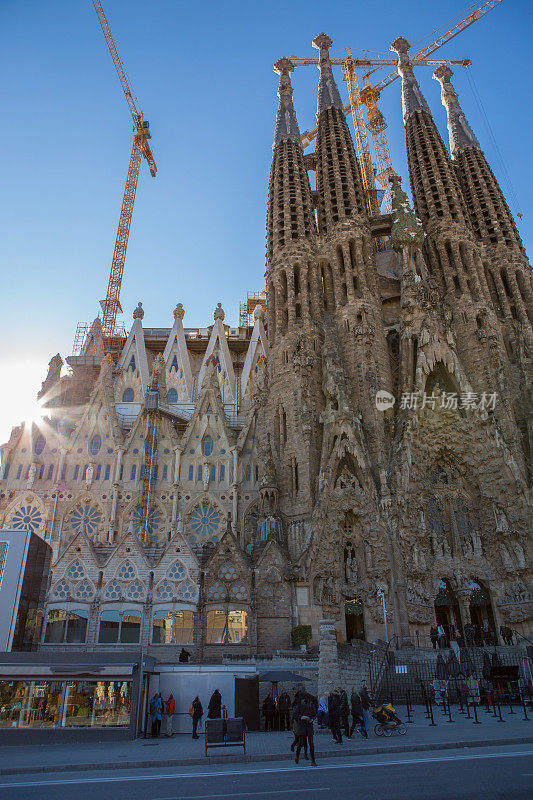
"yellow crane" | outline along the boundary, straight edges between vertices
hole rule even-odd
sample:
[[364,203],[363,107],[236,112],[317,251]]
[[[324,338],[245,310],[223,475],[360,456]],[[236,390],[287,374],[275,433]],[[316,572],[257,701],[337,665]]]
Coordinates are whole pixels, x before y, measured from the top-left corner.
[[[377,70],[387,65],[397,66],[397,60],[385,58],[369,59],[354,59],[348,47],[348,56],[344,59],[331,59],[331,63],[342,66],[350,98],[350,104],[344,108],[345,114],[352,114],[358,154],[368,213],[372,215],[380,214],[380,206],[376,185],[376,176],[384,193],[383,201],[386,211],[391,210],[389,177],[394,174],[385,131],[387,126],[384,116],[377,106],[381,91],[395,81],[399,77],[396,69],[379,83],[372,86],[368,77]],[[476,7],[472,6],[469,14],[445,33],[410,59],[413,65],[437,66],[441,64],[465,66],[470,66],[471,60],[429,60],[429,56],[502,2],[504,0],[489,0]],[[366,74],[364,87],[360,90],[355,67],[373,66],[372,70]],[[318,127],[302,136],[302,147],[307,147],[318,135]],[[308,59],[290,58],[295,66],[317,64],[319,59]],[[376,159],[377,176],[374,172],[367,130],[370,134]],[[365,106],[368,119],[366,123],[363,111]]]
[[97,14],[132,116],[135,131],[122,204],[106,296],[102,303],[102,331],[99,354],[112,351],[116,342],[115,334],[117,314],[122,311],[120,303],[120,293],[132,216],[142,157],[146,160],[153,178],[157,175],[157,167],[148,141],[151,137],[149,122],[145,120],[137,99],[130,85],[122,62],[119,55],[102,6],[99,0],[92,0]]

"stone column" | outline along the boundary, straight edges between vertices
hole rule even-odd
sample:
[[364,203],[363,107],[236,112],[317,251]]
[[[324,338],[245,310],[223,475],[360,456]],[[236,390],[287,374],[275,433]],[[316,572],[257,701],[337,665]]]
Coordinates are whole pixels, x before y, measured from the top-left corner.
[[320,697],[327,695],[341,684],[336,635],[335,624],[334,620],[320,620],[319,658],[318,695]]
[[179,502],[179,497],[180,481],[179,479],[181,458],[183,450],[179,448],[174,448],[174,463],[173,486],[173,499],[171,523],[172,530],[175,530],[178,518]]

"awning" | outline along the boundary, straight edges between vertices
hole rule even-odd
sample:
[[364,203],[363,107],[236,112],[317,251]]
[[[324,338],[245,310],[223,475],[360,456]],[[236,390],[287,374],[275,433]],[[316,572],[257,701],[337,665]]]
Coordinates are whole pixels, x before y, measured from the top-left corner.
[[75,665],[69,666],[64,664],[60,665],[18,665],[0,664],[0,679],[17,678],[17,679],[43,677],[59,680],[78,679],[84,677],[102,680],[103,679],[123,678],[132,675],[133,664],[101,667],[89,665]]

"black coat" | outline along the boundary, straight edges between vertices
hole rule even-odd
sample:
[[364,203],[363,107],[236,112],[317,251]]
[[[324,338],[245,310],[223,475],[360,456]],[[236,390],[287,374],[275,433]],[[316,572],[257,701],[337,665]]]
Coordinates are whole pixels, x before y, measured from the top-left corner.
[[340,698],[338,693],[332,692],[328,698],[328,711],[330,723],[334,719],[338,719],[340,716]]
[[341,717],[345,717],[349,716],[350,712],[350,708],[346,691],[342,690],[340,694],[340,704],[339,713]]
[[195,699],[192,704],[193,710],[193,720],[199,720],[203,715],[203,709],[201,701],[199,699]]
[[354,692],[351,696],[351,705],[352,717],[355,719],[363,719],[363,707],[360,695]]
[[363,709],[369,710],[374,704],[367,689],[363,688],[360,692],[360,695]]
[[295,733],[298,735],[304,735],[313,736],[313,721],[316,717],[317,711],[316,701],[309,693],[303,693],[300,697],[298,702],[294,708],[293,717],[295,724]]
[[219,691],[215,690],[212,695],[209,702],[208,707],[208,717],[212,719],[221,717],[221,695]]

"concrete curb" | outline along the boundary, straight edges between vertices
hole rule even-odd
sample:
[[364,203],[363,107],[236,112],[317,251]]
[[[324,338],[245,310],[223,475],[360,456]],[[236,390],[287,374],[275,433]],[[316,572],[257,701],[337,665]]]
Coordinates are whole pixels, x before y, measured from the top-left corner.
[[[46,765],[37,767],[7,768],[0,769],[0,776],[64,772],[85,772],[99,770],[121,770],[145,768],[176,767],[217,764],[230,764],[283,761],[293,760],[294,755],[290,753],[273,753],[269,754],[245,755],[229,754],[225,756],[211,756],[199,758],[123,761],[119,763],[110,762],[85,764],[63,764],[55,766]],[[444,742],[405,744],[398,745],[351,748],[328,751],[317,750],[316,758],[338,758],[352,756],[408,752],[423,752],[464,748],[475,748],[524,744],[533,744],[533,737],[514,737],[508,738]]]

